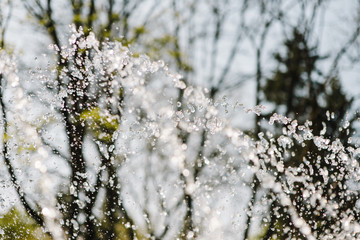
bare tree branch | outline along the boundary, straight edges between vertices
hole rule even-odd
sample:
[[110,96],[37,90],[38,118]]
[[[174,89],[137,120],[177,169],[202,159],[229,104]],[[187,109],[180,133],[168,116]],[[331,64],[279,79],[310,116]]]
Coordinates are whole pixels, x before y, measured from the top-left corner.
[[331,65],[329,72],[326,77],[324,84],[325,85],[327,85],[331,79],[332,78],[333,78],[336,73],[338,69],[338,65],[342,57],[348,52],[350,48],[355,42],[359,37],[360,33],[360,25],[358,25],[353,33],[346,43],[345,43],[337,53]]
[[[47,235],[51,237],[51,233],[45,230],[46,229],[45,222],[41,214],[32,208],[25,195],[20,185],[14,169],[10,159],[10,155],[8,147],[7,138],[5,137],[3,140],[3,146],[2,153],[4,160],[5,164],[10,175],[11,181],[14,186],[20,201],[31,218],[35,220],[37,224],[39,224],[45,231]],[[3,76],[0,72],[0,84],[1,88],[0,93],[0,101],[1,113],[3,121],[4,129],[4,137],[8,133],[7,128],[8,124],[7,120],[5,103],[3,97],[4,86],[3,81]]]
[[68,163],[70,162],[69,157],[68,157],[62,153],[54,146],[50,143],[46,141],[44,137],[41,133],[41,132],[38,131],[38,135],[39,135],[41,140],[43,144],[44,145],[48,147],[52,152],[54,154],[59,157],[63,159]]
[[218,83],[216,87],[216,89],[220,89],[224,82],[230,70],[235,57],[238,52],[238,49],[242,35],[242,31],[243,31],[245,26],[245,22],[244,18],[245,16],[245,12],[248,7],[248,2],[244,1],[241,9],[240,16],[240,20],[238,24],[235,41],[234,40],[233,45],[230,51],[230,54],[228,58],[221,74],[220,75]]
[[12,10],[13,6],[12,1],[9,1],[9,9],[5,19],[3,18],[3,14],[4,13],[0,12],[0,49],[3,49],[5,45],[5,36],[8,25],[12,14]]

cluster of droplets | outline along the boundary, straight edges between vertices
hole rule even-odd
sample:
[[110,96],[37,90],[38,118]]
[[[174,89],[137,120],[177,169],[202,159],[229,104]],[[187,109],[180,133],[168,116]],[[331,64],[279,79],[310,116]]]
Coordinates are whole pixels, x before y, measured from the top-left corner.
[[[107,159],[112,152],[115,157],[110,161],[115,161],[125,177],[124,191],[141,191],[139,182],[150,179],[155,185],[154,194],[160,194],[161,204],[154,208],[163,214],[158,218],[165,224],[168,217],[176,218],[177,211],[171,214],[171,207],[176,208],[183,203],[183,193],[193,198],[197,222],[206,221],[206,216],[210,216],[209,226],[202,226],[217,231],[223,227],[219,215],[212,210],[222,196],[215,198],[216,190],[224,186],[230,187],[232,192],[244,192],[238,189],[243,177],[244,170],[256,175],[260,182],[261,188],[267,193],[272,192],[289,215],[294,227],[308,239],[317,239],[312,226],[303,218],[291,196],[299,184],[303,187],[301,196],[306,203],[332,217],[338,217],[338,233],[340,237],[352,236],[359,231],[360,226],[354,220],[351,214],[338,216],[339,203],[325,198],[320,185],[311,181],[315,170],[312,162],[325,162],[344,171],[344,175],[334,176],[325,168],[318,169],[324,183],[337,180],[332,178],[346,177],[348,181],[356,182],[360,180],[359,165],[356,159],[360,151],[357,147],[344,147],[340,140],[331,141],[325,137],[326,125],[325,122],[319,136],[314,136],[310,121],[300,125],[297,121],[278,114],[271,116],[269,125],[278,124],[282,126],[282,133],[260,132],[255,139],[232,125],[221,112],[221,107],[229,107],[225,98],[220,105],[208,97],[209,93],[205,89],[187,84],[180,74],[171,72],[162,61],[153,62],[145,55],[135,56],[118,42],[100,43],[92,32],[85,37],[84,32],[73,29],[68,46],[61,47],[53,46],[54,50],[61,53],[60,66],[71,60],[68,68],[63,68],[59,77],[60,81],[67,83],[62,85],[56,97],[59,105],[54,107],[61,108],[64,101],[71,95],[81,97],[90,93],[99,95],[89,97],[99,105],[84,107],[84,111],[78,116],[81,123],[87,126],[91,136],[99,146],[99,150]],[[55,197],[45,194],[46,190],[53,187],[50,178],[42,174],[43,190],[41,194],[48,197],[39,202],[42,206],[42,214],[46,217],[49,228],[57,237],[61,231],[55,223],[60,216],[56,207]],[[5,75],[9,84],[15,92],[12,99],[17,107],[23,108],[24,92],[18,93],[19,80],[12,60],[0,56],[0,72]],[[299,145],[304,150],[310,141],[319,149],[326,152],[324,157],[314,156],[310,159],[304,158],[299,166],[289,166],[286,162],[297,154],[292,148]],[[34,167],[43,174],[47,173],[47,167],[44,161],[50,154],[39,140],[36,130],[42,127],[30,125],[27,132],[34,137],[36,151],[40,157],[34,163]],[[263,105],[248,110],[242,106],[245,112],[252,112],[260,116]],[[141,201],[132,200],[137,212],[145,207]],[[232,193],[231,197],[236,203],[240,195]],[[343,128],[345,132],[349,126],[347,121]],[[83,89],[96,89],[86,93]],[[101,143],[112,143],[109,147]],[[78,80],[71,83],[69,78]],[[79,49],[83,53],[79,59]],[[151,221],[146,213],[146,221]],[[129,180],[135,179],[132,186]],[[101,132],[106,127],[107,133]],[[75,188],[70,187],[70,194]],[[323,235],[324,239],[331,236]],[[188,236],[194,236],[195,231]],[[332,114],[328,113],[329,120]]]
[[[353,194],[357,195],[358,189],[349,189],[348,183],[359,181],[359,165],[356,156],[357,150],[351,146],[345,147],[339,139],[331,140],[325,137],[326,129],[326,124],[323,122],[323,128],[320,132],[320,136],[315,136],[311,128],[312,122],[306,121],[304,125],[298,125],[297,121],[275,113],[270,119],[269,124],[277,123],[283,126],[282,134],[275,138],[270,135],[268,140],[264,138],[264,134],[260,132],[257,146],[256,173],[261,182],[265,183],[264,187],[270,189],[277,194],[281,204],[286,208],[292,219],[293,225],[308,239],[316,239],[320,237],[324,239],[340,238],[347,239],[351,239],[359,233],[360,225],[355,221],[353,209],[350,209],[344,213],[340,211]],[[315,209],[315,212],[323,212],[327,219],[335,218],[337,222],[330,225],[333,231],[326,231],[320,236],[315,236],[312,231],[317,228],[311,225],[300,215],[306,215],[307,209]],[[290,166],[284,168],[284,163],[293,161],[292,158],[301,153],[304,149],[308,151],[304,156],[300,165]],[[324,196],[328,190],[324,187],[331,182],[336,185],[339,184],[341,191],[332,194],[329,198]],[[288,198],[297,191],[303,192],[299,200],[305,205],[301,208],[303,212],[299,212],[299,207],[295,201]],[[311,141],[320,153],[308,149],[308,147]],[[297,151],[293,150],[294,144],[302,147]],[[347,131],[349,124],[345,123],[344,128],[340,131]],[[338,173],[334,174],[331,169],[338,169]],[[315,180],[317,175],[322,176],[321,180]],[[347,227],[343,228],[342,222],[346,222]],[[324,155],[319,154],[325,151]],[[337,200],[338,196],[342,201]]]

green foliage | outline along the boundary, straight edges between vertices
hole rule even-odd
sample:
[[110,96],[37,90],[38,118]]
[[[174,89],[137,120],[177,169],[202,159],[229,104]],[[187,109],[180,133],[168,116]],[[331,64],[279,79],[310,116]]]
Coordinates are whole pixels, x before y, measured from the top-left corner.
[[92,21],[94,21],[98,19],[98,14],[95,13],[90,15],[89,16],[87,20],[88,23]]
[[148,50],[147,54],[152,58],[157,59],[162,58],[160,57],[164,54],[163,49],[167,49],[167,53],[172,48],[171,46],[173,45],[176,40],[176,38],[171,35],[167,34],[166,34],[161,37],[153,39],[146,47]]
[[98,107],[83,111],[80,116],[80,121],[85,122],[89,130],[92,131],[96,138],[96,139],[100,140],[104,142],[111,142],[112,138],[114,132],[118,130],[119,124],[119,122],[116,116],[112,116],[111,114],[106,112]]
[[[276,238],[273,238],[273,234],[272,236],[267,236],[268,231],[269,233],[269,228],[268,224],[263,224],[262,228],[259,231],[256,235],[250,237],[249,240],[260,240],[264,239],[269,240],[276,240]],[[275,230],[276,232],[283,231],[282,226],[279,226],[279,224],[276,225],[280,228]]]
[[166,59],[166,57],[169,57],[169,61],[175,61],[178,68],[182,70],[182,71],[189,72],[193,71],[193,67],[184,59],[186,59],[186,55],[185,54],[181,49],[178,44],[178,38],[174,36],[169,34],[166,34],[160,37],[156,38],[155,38],[146,45],[147,51],[147,55],[152,58],[155,59]]
[[12,209],[0,218],[0,238],[3,240],[21,239],[32,240],[44,239],[45,240],[50,239],[42,231],[40,227],[36,224],[28,217],[20,212],[16,208],[12,208]]
[[82,23],[82,18],[80,14],[75,14],[73,18],[73,22],[76,24],[78,24]]
[[140,26],[135,28],[134,27],[134,32],[135,36],[139,36],[147,32],[146,31],[146,30],[145,26]]
[[[126,223],[122,221],[113,222],[113,220],[110,220],[106,217],[104,217],[101,222],[101,226],[99,234],[99,239],[107,239],[107,235],[108,235],[110,231],[109,229],[113,227],[114,227],[115,231],[115,238],[113,239],[120,240],[130,240],[129,233],[128,234],[129,228],[130,226]],[[140,230],[135,230],[136,239],[140,240],[143,240],[148,239],[142,234]]]
[[136,27],[132,30],[133,32],[133,34],[130,38],[129,36],[126,38],[121,38],[115,39],[120,42],[121,42],[123,46],[128,47],[132,44],[138,42],[139,38],[145,34],[147,33],[147,28],[146,30],[145,26],[141,25],[141,26]]

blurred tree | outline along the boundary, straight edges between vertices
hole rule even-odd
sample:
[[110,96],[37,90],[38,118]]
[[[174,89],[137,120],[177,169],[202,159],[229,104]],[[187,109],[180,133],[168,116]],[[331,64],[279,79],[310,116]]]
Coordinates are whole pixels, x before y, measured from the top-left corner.
[[[298,170],[297,176],[313,176],[309,181],[296,183],[289,195],[300,216],[310,225],[311,231],[318,240],[325,234],[333,233],[339,230],[335,224],[339,216],[353,212],[352,216],[357,216],[353,221],[358,221],[359,214],[356,203],[359,198],[359,192],[351,191],[348,184],[349,174],[340,155],[335,161],[335,155],[330,155],[328,151],[331,146],[322,146],[321,141],[330,142],[339,142],[342,148],[347,148],[353,146],[349,139],[354,130],[353,123],[358,118],[357,114],[350,118],[348,114],[352,109],[353,99],[346,96],[337,77],[326,79],[317,66],[321,60],[326,58],[317,54],[317,47],[309,46],[306,33],[302,33],[299,29],[295,28],[290,39],[284,41],[285,55],[277,52],[274,56],[278,66],[272,77],[267,79],[263,88],[264,100],[274,105],[273,111],[268,118],[275,113],[279,113],[297,120],[299,124],[312,124],[312,135],[321,137],[313,141],[306,141],[302,143],[294,143],[290,150],[291,154],[283,159],[285,169],[293,168]],[[292,218],[279,203],[280,199],[275,192],[271,192],[270,214],[267,231],[263,238],[270,239],[275,236],[279,239],[307,239],[295,226]],[[310,202],[308,185],[314,186],[314,192],[318,191],[321,195],[322,200],[328,203],[334,202],[341,203],[335,213],[331,213],[322,207],[321,199],[317,199],[315,204]],[[279,181],[287,181],[284,172],[280,172],[268,165],[275,172]],[[278,125],[273,132],[281,135],[284,131],[283,126]]]
[[[83,31],[87,36],[90,31],[95,33],[101,44],[108,40],[120,41],[125,47],[135,43],[142,50],[149,53],[153,57],[164,59],[183,75],[182,80],[185,84],[198,81],[198,76],[203,74],[202,68],[211,69],[208,75],[202,77],[210,89],[209,94],[210,99],[215,100],[216,96],[221,90],[240,83],[228,81],[239,46],[240,41],[245,31],[245,22],[244,18],[248,8],[248,1],[237,3],[219,2],[200,2],[191,0],[186,2],[166,1],[162,7],[158,1],[117,1],[113,0],[101,1],[90,1],[75,0],[69,2],[71,12],[61,14],[72,18],[66,24],[74,24],[74,29]],[[63,88],[72,93],[68,96],[63,98],[65,105],[60,109],[65,125],[70,156],[67,160],[72,171],[69,188],[62,193],[59,201],[64,218],[69,220],[64,227],[69,236],[75,239],[79,234],[90,239],[96,232],[92,213],[100,188],[106,189],[106,195],[104,203],[104,212],[109,212],[107,228],[109,233],[107,237],[114,237],[116,220],[123,219],[124,223],[129,222],[133,227],[133,220],[122,203],[120,184],[116,172],[120,170],[122,165],[116,167],[110,159],[115,158],[110,151],[109,156],[99,150],[108,178],[108,185],[104,184],[97,179],[94,192],[87,192],[83,190],[83,184],[87,182],[86,178],[87,168],[83,152],[84,140],[90,130],[98,144],[106,150],[115,145],[115,140],[112,136],[121,122],[121,108],[114,107],[114,102],[107,101],[104,106],[99,103],[101,96],[109,99],[113,98],[111,84],[113,77],[111,72],[95,89],[88,88],[90,80],[86,71],[86,67],[82,64],[88,57],[91,62],[92,54],[87,55],[86,50],[79,46],[74,56],[68,57],[63,53],[61,35],[65,21],[56,17],[59,12],[65,10],[58,7],[68,2],[57,2],[49,0],[45,2],[37,1],[22,1],[27,11],[46,31],[52,43],[57,49],[57,78],[48,85],[50,91],[58,95]],[[186,161],[186,167],[191,170],[191,177],[186,177],[180,172],[179,177],[183,183],[183,195],[178,201],[184,203],[186,209],[180,235],[184,238],[197,232],[199,228],[194,223],[194,197],[186,191],[191,183],[186,179],[193,179],[197,182],[204,165],[203,160],[205,142],[208,134],[205,129],[201,134],[195,161],[191,155]],[[167,9],[169,21],[174,24],[170,29],[167,25],[163,31],[157,32],[158,26],[149,31],[152,22],[150,18],[155,10],[160,13],[163,9]],[[234,14],[234,8],[242,14],[237,20],[239,24],[235,34],[230,38],[225,33],[225,24]],[[230,39],[232,44],[225,65],[217,65],[222,56],[221,42]],[[83,214],[86,216],[86,230],[84,234],[75,229],[78,223],[72,220]],[[205,8],[210,13],[204,22],[207,26],[205,31],[196,24],[197,19]],[[211,51],[201,52],[195,49],[196,45],[207,43],[207,39],[202,36],[211,39]],[[77,203],[79,195],[84,193],[87,198],[91,199],[84,209],[80,209]],[[184,145],[189,144],[189,135],[186,130],[179,128],[179,137]],[[184,111],[183,97],[184,91],[180,87],[177,99],[179,111]],[[195,71],[194,67],[202,56],[211,59]],[[59,155],[59,151],[44,140],[44,142],[54,153]],[[132,19],[138,15],[145,16],[134,25]],[[135,235],[131,227],[127,229],[129,238],[133,239]],[[157,235],[164,237],[169,227],[167,226]],[[123,96],[116,100],[122,108],[122,100]],[[146,4],[151,4],[151,8],[140,8]],[[75,191],[70,193],[70,186],[75,186]],[[111,122],[102,121],[108,117],[112,118]],[[99,180],[102,175],[100,170],[97,176]],[[105,117],[99,116],[99,112],[105,113]],[[43,224],[40,215],[38,223]],[[98,111],[105,106],[104,111]],[[77,72],[76,77],[72,72]],[[70,72],[64,74],[64,70]]]
[[[148,238],[161,239],[172,237],[195,238],[204,233],[207,217],[203,212],[201,184],[206,181],[212,188],[223,183],[228,187],[227,179],[219,169],[223,168],[234,174],[233,158],[223,148],[229,147],[228,139],[215,140],[218,144],[212,144],[214,130],[221,125],[221,120],[216,119],[212,106],[207,109],[208,117],[203,117],[204,102],[218,104],[219,98],[236,90],[247,80],[254,79],[256,84],[256,104],[261,104],[263,89],[274,88],[279,94],[280,100],[265,99],[274,103],[280,112],[284,106],[298,106],[297,110],[289,110],[288,115],[294,115],[305,103],[292,102],[282,87],[288,85],[287,81],[277,80],[278,86],[261,88],[265,71],[262,61],[266,51],[267,37],[274,27],[280,25],[287,29],[291,28],[292,7],[301,9],[301,18],[309,29],[313,25],[316,14],[306,17],[308,3],[318,9],[323,1],[296,1],[288,7],[288,1],[188,0],[183,1],[107,0],[100,1],[90,0],[52,1],[22,0],[27,12],[46,33],[57,53],[53,71],[33,78],[24,95],[41,103],[45,112],[57,116],[50,120],[38,119],[39,125],[35,126],[42,143],[32,145],[37,150],[43,150],[69,169],[69,173],[61,177],[56,202],[61,214],[59,221],[68,239],[115,239],[119,237],[126,239],[141,238],[144,231]],[[126,132],[124,126],[135,111],[137,126],[142,126],[142,131],[158,124],[152,114],[124,100],[134,91],[115,84],[131,77],[124,69],[134,63],[124,62],[123,69],[108,65],[111,51],[116,51],[107,45],[110,40],[113,47],[119,41],[125,46],[136,45],[140,51],[148,53],[153,57],[166,60],[174,70],[182,74],[172,76],[178,85],[177,94],[169,99],[173,108],[166,111],[175,113],[176,125],[175,138],[170,141],[173,152],[166,152],[167,143],[158,144],[157,138],[145,136],[147,149],[131,159],[138,164],[133,170],[127,165],[130,153],[120,154],[117,150],[129,147],[131,140],[125,141],[119,148],[119,134]],[[39,198],[24,190],[26,186],[17,175],[16,167],[19,157],[11,155],[9,147],[16,139],[8,138],[8,118],[12,117],[11,104],[3,95],[9,87],[6,83],[10,78],[1,82],[1,106],[5,132],[3,152],[4,160],[22,204],[30,216],[42,227],[48,226]],[[322,93],[320,99],[339,95],[339,104],[350,104],[340,91],[334,91],[334,96],[330,94],[332,87],[339,83],[331,73],[325,83],[310,83],[311,94]],[[248,62],[249,56],[239,51],[249,51],[249,44],[254,54],[254,73],[244,73],[239,57],[243,54]],[[358,29],[333,61],[335,68],[342,55],[357,38]],[[293,75],[317,72],[312,64],[301,63],[304,69],[294,70]],[[155,82],[161,87],[163,83],[145,71],[146,75],[142,81],[148,86]],[[304,110],[304,116],[314,121],[319,113],[308,107]],[[326,100],[310,101],[308,95],[301,99],[315,108]],[[251,189],[255,192],[251,198],[252,203],[261,184],[257,179]],[[191,87],[194,82],[208,88],[204,93]],[[170,162],[181,158],[180,166],[175,172]],[[149,72],[155,72],[164,62],[156,62]],[[70,36],[67,32],[69,23],[75,27]],[[255,124],[255,137],[261,131],[260,126]],[[125,199],[134,198],[133,205],[127,205]],[[129,177],[133,172],[140,180],[134,181]],[[55,140],[51,141],[49,132],[57,134]],[[284,71],[277,78],[289,78]],[[217,200],[209,199],[210,205],[215,205]],[[292,95],[298,94],[294,83]],[[310,58],[315,56],[313,50],[309,50]],[[95,33],[100,42],[95,40],[91,32]],[[245,227],[247,238],[250,227]],[[189,105],[189,96],[195,99]],[[163,185],[170,185],[164,192]],[[137,52],[134,57],[142,59]],[[71,49],[64,47],[68,42]],[[261,117],[256,117],[256,124]],[[139,225],[146,226],[140,230]]]
[[[112,108],[110,102],[106,102],[103,110],[99,113],[98,108],[100,103],[96,101],[102,97],[110,99],[112,95],[110,88],[112,78],[111,74],[104,78],[97,88],[89,88],[90,81],[84,64],[85,58],[91,60],[89,54],[83,46],[75,48],[76,54],[67,57],[62,50],[61,36],[59,26],[64,23],[57,20],[54,16],[57,12],[54,5],[62,3],[49,0],[44,2],[40,1],[23,1],[26,10],[47,32],[52,42],[58,51],[55,82],[49,83],[47,91],[51,94],[59,94],[63,89],[70,94],[62,98],[63,104],[62,108],[57,110],[63,119],[69,152],[69,157],[65,157],[56,147],[47,142],[44,137],[41,137],[43,143],[54,153],[64,159],[69,166],[71,171],[68,187],[63,192],[59,193],[58,204],[63,216],[63,222],[62,226],[69,239],[76,239],[80,237],[87,239],[96,239],[98,235],[105,239],[116,239],[116,230],[118,223],[130,224],[130,227],[124,228],[121,235],[126,238],[134,239],[133,221],[124,207],[121,198],[117,171],[111,151],[106,157],[100,150],[102,168],[95,174],[96,179],[94,183],[88,181],[89,174],[84,154],[84,141],[87,131],[92,131],[98,144],[107,149],[114,144],[113,134],[116,130],[121,117],[120,108]],[[120,31],[124,38],[120,39],[126,45],[142,34],[136,28],[131,37],[128,21],[141,1],[122,1],[116,5],[121,5],[121,11],[115,11],[116,2],[112,0],[102,2],[96,1],[90,1],[74,0],[69,2],[72,19],[75,29],[82,29],[86,36],[92,31],[96,32],[100,40],[104,41],[114,37],[114,25],[116,25],[116,31]],[[6,164],[22,203],[29,214],[41,226],[45,229],[45,218],[38,207],[33,207],[29,198],[22,190],[15,172],[12,161],[8,155],[8,145],[5,141],[3,152]],[[93,214],[94,206],[97,200],[100,189],[105,189],[104,214],[109,219],[103,230],[96,222],[97,220]],[[3,120],[7,126],[6,103],[1,96],[1,105],[3,113]],[[79,229],[78,216],[85,217],[84,229]],[[79,201],[82,194],[87,198],[85,206],[80,206]],[[101,177],[105,174],[109,177],[106,181]],[[95,185],[90,189],[84,186]],[[6,28],[3,28],[1,38]],[[0,23],[7,24],[6,20]],[[74,44],[79,39],[74,39]],[[5,135],[8,129],[5,127]],[[2,90],[6,89],[4,84]],[[107,121],[108,117],[113,119]]]

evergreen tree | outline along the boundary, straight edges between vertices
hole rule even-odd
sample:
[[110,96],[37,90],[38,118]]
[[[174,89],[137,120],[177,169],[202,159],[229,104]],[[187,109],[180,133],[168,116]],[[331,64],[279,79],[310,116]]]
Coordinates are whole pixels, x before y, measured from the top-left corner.
[[[284,42],[286,54],[277,53],[273,56],[279,64],[272,77],[266,80],[263,90],[265,100],[274,106],[274,112],[281,113],[290,118],[296,118],[299,124],[307,124],[312,125],[312,134],[318,138],[301,143],[295,143],[287,157],[283,159],[285,170],[290,168],[298,170],[295,176],[306,178],[310,176],[307,180],[293,184],[288,194],[292,202],[302,218],[310,225],[313,234],[320,239],[325,232],[336,232],[339,227],[335,225],[338,216],[355,210],[357,192],[348,190],[347,181],[349,177],[343,161],[342,156],[336,156],[327,150],[336,146],[326,146],[326,142],[337,142],[339,148],[351,147],[350,135],[353,131],[353,123],[356,118],[348,119],[347,113],[351,110],[353,99],[349,99],[343,91],[338,77],[325,77],[317,67],[318,63],[325,58],[317,53],[317,46],[310,47],[306,34],[294,28],[292,37]],[[275,234],[278,239],[306,238],[296,228],[287,210],[279,204],[279,198],[271,191],[269,195],[272,200],[270,208],[270,219],[264,239],[269,239]],[[331,214],[323,205],[332,202],[340,203],[335,213]],[[316,192],[322,195],[315,201],[310,201],[309,186]],[[286,182],[285,172],[277,172],[277,179]],[[281,134],[284,126],[275,125],[276,132]],[[326,202],[321,203],[319,198]],[[270,170],[276,172],[276,168]],[[356,212],[353,216],[359,216]]]

